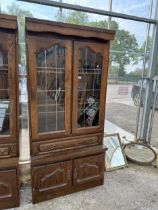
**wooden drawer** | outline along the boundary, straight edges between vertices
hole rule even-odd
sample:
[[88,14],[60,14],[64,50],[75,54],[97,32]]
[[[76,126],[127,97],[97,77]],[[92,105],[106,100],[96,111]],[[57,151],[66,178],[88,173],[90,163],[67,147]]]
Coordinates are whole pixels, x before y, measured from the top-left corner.
[[2,158],[6,158],[13,157],[17,156],[17,148],[16,144],[0,144],[0,160]]
[[60,140],[51,140],[43,142],[37,142],[33,143],[33,151],[32,149],[33,155],[37,155],[44,154],[52,152],[56,152],[69,149],[78,148],[89,146],[93,146],[98,145],[102,143],[102,134],[98,134],[96,135],[92,135],[76,137],[69,138]]
[[18,190],[17,173],[16,169],[10,169],[12,170],[8,170],[0,171],[0,209],[8,208],[12,208],[18,206],[19,202],[18,194]]
[[76,159],[74,161],[74,170],[73,185],[74,187],[93,182],[94,184],[94,182],[102,179],[103,181],[104,175],[104,161],[105,153],[97,155],[82,158]]
[[72,161],[70,160],[71,161],[66,161],[52,164],[39,166],[34,166],[32,169],[33,190],[33,202],[35,203],[43,200],[47,200],[53,197],[55,197],[63,191],[66,191],[71,187],[72,183]]

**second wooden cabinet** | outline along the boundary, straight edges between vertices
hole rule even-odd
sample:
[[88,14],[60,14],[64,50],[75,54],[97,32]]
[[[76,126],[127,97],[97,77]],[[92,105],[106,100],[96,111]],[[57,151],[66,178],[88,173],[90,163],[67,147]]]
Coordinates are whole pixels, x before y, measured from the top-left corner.
[[108,71],[110,40],[114,39],[114,31],[73,25],[28,18],[26,20],[26,33],[28,64],[28,80],[30,127],[30,143],[32,159],[33,200],[35,203],[49,198],[98,185],[103,183],[104,159],[105,148],[102,147],[103,141],[106,91]]
[[18,35],[17,37],[18,28],[17,19],[15,16],[11,16],[0,14],[0,209],[11,208],[16,208],[19,204],[19,170],[18,166],[19,162],[19,140],[18,117],[18,80],[17,45]]

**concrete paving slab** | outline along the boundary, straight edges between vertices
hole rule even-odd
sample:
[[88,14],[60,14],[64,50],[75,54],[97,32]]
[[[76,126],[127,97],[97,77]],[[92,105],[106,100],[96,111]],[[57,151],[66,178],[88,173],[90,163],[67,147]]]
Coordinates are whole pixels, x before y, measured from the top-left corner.
[[[115,133],[119,133],[122,141],[122,143],[129,143],[129,141],[135,141],[134,140],[134,135],[128,132],[116,125],[107,120],[105,120],[104,131],[104,135],[112,134]],[[127,139],[128,141],[124,140]]]

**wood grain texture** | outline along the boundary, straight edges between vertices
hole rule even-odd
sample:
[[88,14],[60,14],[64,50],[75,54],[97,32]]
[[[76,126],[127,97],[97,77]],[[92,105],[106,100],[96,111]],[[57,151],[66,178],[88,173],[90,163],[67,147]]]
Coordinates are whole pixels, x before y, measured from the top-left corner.
[[54,193],[52,192],[58,193],[61,191],[67,190],[67,189],[71,187],[72,173],[72,161],[65,161],[63,162],[55,163],[53,164],[40,166],[34,167],[32,168],[33,184],[33,197],[44,196],[45,194]]
[[[72,68],[70,63],[72,63],[70,54],[72,54],[71,49],[72,51],[72,43],[69,41],[48,38],[42,37],[44,38],[39,38],[35,36],[28,36],[27,38],[28,52],[28,66],[29,70],[28,71],[29,85],[28,90],[30,94],[29,95],[29,102],[30,118],[31,128],[30,126],[31,132],[31,139],[34,141],[38,140],[42,140],[54,138],[61,138],[67,136],[69,136],[71,131],[71,111],[70,113],[71,107],[71,76],[70,78]],[[36,65],[36,54],[42,49],[46,49],[54,45],[58,44],[66,49],[65,62],[65,70],[66,68],[65,75],[65,121],[64,126],[65,124],[65,129],[62,131],[51,132],[39,133],[38,130],[38,123],[37,118],[38,114],[37,109],[37,96],[36,94],[37,84]],[[35,69],[32,72],[31,69]]]
[[77,186],[81,185],[85,183],[88,183],[96,181],[104,178],[104,153],[103,153],[99,155],[92,156],[76,159],[74,161],[73,183],[74,187]]
[[32,32],[52,32],[64,35],[71,36],[77,36],[85,38],[95,38],[105,40],[112,40],[114,39],[115,31],[111,30],[104,29],[91,27],[78,25],[65,23],[53,22],[55,21],[40,20],[33,18],[26,18],[26,30]]
[[0,171],[0,209],[11,208],[13,208],[19,205],[19,196],[18,179],[18,175],[16,169],[9,169],[11,170],[6,170]]
[[[109,57],[109,50],[110,42],[114,37],[115,32],[102,29],[74,25],[34,19],[30,18],[26,18],[26,33],[27,49],[28,71],[28,88],[29,98],[30,132],[31,163],[32,173],[32,183],[33,203],[35,203],[88,188],[103,184],[104,180],[104,160],[106,148],[103,145],[104,120],[105,114],[105,108],[106,92]],[[38,123],[37,110],[37,105],[36,92],[37,88],[36,63],[36,56],[40,49],[48,49],[56,43],[65,48],[66,48],[65,57],[66,64],[65,67],[65,88],[66,92],[65,97],[65,130],[40,133],[37,128]],[[99,118],[97,126],[79,128],[77,124],[78,100],[78,71],[79,65],[78,61],[79,55],[79,49],[85,47],[102,56],[101,83],[99,102]],[[51,121],[55,120],[53,117]]]
[[17,17],[15,16],[8,15],[4,14],[0,14],[0,28],[7,29],[16,30],[17,28]]
[[4,15],[0,14],[0,42],[1,50],[7,53],[7,60],[8,64],[7,68],[8,72],[8,85],[7,90],[8,88],[9,102],[9,112],[10,116],[9,123],[9,134],[5,135],[0,135],[0,209],[11,208],[17,207],[19,204],[19,170],[18,166],[19,158],[18,159],[19,153],[19,144],[18,113],[18,97],[19,99],[18,90],[18,61],[17,30],[17,18],[13,16]]
[[32,191],[33,195],[33,203],[35,203],[64,195],[88,188],[100,185],[103,183],[104,177],[104,153],[98,155],[81,158],[71,160],[62,162],[59,162],[52,164],[37,166],[33,166],[32,169],[32,173],[33,187]]
[[[109,53],[108,55],[109,49],[109,43],[105,44],[102,43],[102,44],[91,42],[79,42],[75,41],[74,44],[74,53],[73,72],[74,72],[73,77],[73,106],[72,125],[72,132],[75,134],[86,134],[90,133],[103,132],[104,128],[105,109],[106,91],[107,80],[108,70],[108,61]],[[78,90],[78,76],[79,60],[78,62],[79,54],[79,49],[82,48],[88,48],[92,50],[96,53],[100,53],[101,54],[103,58],[102,60],[103,60],[101,72],[101,87],[99,103],[99,123],[97,126],[89,127],[84,127],[78,128],[77,119],[78,121],[78,92],[75,90]]]
[[96,146],[92,146],[80,148],[76,148],[70,149],[67,150],[54,153],[52,153],[44,154],[36,156],[32,156],[31,161],[32,159],[32,166],[37,165],[39,165],[47,163],[52,163],[61,161],[66,160],[74,159],[77,158],[81,158],[86,156],[90,156],[98,154],[105,153],[105,151],[108,149],[104,146],[102,145],[98,145]]
[[52,152],[56,152],[64,150],[79,148],[89,146],[93,146],[97,145],[102,144],[102,140],[103,140],[102,134],[94,134],[96,135],[92,135],[84,136],[86,135],[75,137],[65,138],[49,140],[45,140],[43,143],[43,141],[33,142],[32,155],[39,155],[48,153]]
[[0,159],[3,158],[16,157],[18,154],[18,149],[17,144],[0,144]]

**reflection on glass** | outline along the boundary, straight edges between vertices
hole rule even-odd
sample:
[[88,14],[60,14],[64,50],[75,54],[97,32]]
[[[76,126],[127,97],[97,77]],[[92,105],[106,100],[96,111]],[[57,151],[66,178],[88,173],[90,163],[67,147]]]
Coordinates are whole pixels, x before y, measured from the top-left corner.
[[105,159],[106,165],[106,170],[112,170],[113,168],[117,168],[124,167],[126,164],[125,156],[123,155],[123,151],[122,151],[120,139],[119,140],[119,135],[117,134],[113,134],[115,135],[110,135],[105,137],[104,143],[105,145],[108,149],[106,153]]
[[81,48],[79,49],[78,68],[78,127],[81,127],[94,126],[98,125],[99,115],[99,105],[101,86],[101,79],[102,61],[102,57],[100,53],[96,53],[89,48]]
[[37,108],[38,114],[38,132],[48,132],[55,131],[64,130],[65,114],[65,48],[60,47],[57,43],[51,47],[45,50],[41,50],[37,55],[36,58],[37,72],[37,100],[38,110]]
[[0,48],[0,135],[8,135],[10,133],[9,118],[9,101],[8,84],[8,60],[7,53],[2,50],[1,45]]

